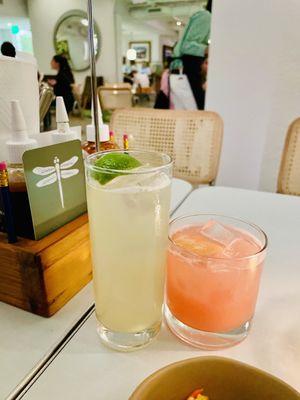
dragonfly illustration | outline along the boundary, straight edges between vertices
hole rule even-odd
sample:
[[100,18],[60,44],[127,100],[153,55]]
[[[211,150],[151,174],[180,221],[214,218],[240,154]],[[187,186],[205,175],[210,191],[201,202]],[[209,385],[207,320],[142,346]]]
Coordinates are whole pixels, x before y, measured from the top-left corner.
[[42,179],[36,183],[37,188],[41,188],[50,185],[56,182],[58,183],[58,187],[59,191],[61,204],[62,208],[65,208],[64,201],[64,196],[62,184],[62,179],[67,179],[78,174],[80,170],[75,168],[73,169],[68,169],[74,166],[77,162],[79,158],[76,156],[74,156],[68,160],[60,164],[59,157],[55,156],[53,161],[54,165],[45,167],[37,167],[33,169],[33,173],[40,176],[50,175]]

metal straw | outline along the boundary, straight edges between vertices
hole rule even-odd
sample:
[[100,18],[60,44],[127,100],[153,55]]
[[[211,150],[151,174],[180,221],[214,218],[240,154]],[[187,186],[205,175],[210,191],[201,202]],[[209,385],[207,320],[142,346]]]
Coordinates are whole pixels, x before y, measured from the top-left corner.
[[98,105],[97,92],[96,66],[95,54],[94,39],[94,25],[93,20],[94,22],[93,13],[93,0],[88,0],[88,5],[87,9],[88,13],[88,21],[89,23],[88,28],[89,50],[90,57],[91,77],[91,86],[92,100],[94,105],[93,110],[95,129],[95,136],[96,150],[99,151],[100,149],[99,126],[99,119],[98,110],[97,103]]

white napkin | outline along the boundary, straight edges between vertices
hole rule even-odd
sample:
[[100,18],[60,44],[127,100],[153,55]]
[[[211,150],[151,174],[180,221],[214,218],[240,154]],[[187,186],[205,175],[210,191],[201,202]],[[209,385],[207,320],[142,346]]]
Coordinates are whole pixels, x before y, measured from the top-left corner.
[[11,131],[10,122],[11,118],[10,111],[10,100],[19,100],[22,108],[29,135],[39,133],[39,95],[36,60],[32,56],[28,57],[12,58],[10,57],[0,56],[0,161],[5,159],[5,155],[6,153],[4,144],[8,137]]

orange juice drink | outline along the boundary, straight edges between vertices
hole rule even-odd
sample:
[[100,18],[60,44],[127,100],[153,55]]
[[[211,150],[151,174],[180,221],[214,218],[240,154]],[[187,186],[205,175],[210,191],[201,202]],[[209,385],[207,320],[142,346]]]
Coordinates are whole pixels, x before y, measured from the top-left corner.
[[166,315],[168,323],[172,331],[184,340],[199,347],[210,348],[227,347],[245,338],[248,332],[251,320],[254,314],[262,268],[265,256],[266,242],[266,236],[259,228],[231,218],[212,216],[195,216],[178,219],[171,223],[170,242],[168,255]]

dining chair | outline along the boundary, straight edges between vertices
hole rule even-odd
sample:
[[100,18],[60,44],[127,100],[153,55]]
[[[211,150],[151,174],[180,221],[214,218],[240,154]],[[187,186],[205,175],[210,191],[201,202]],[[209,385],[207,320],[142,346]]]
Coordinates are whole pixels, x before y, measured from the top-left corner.
[[130,83],[122,82],[118,82],[114,83],[105,83],[104,86],[105,89],[132,89],[132,85]]
[[[90,109],[91,107],[92,97],[91,82],[91,78],[90,76],[86,76],[84,84],[83,91],[81,97],[81,107],[83,110]],[[96,79],[97,87],[103,86],[104,84],[104,80],[103,76],[97,76]]]
[[111,110],[111,111],[124,108],[132,107],[132,93],[130,88],[121,88],[117,89],[113,88],[108,88],[104,86],[98,88],[98,93],[101,106],[103,110]]
[[189,182],[195,186],[202,184],[213,184],[217,175],[222,144],[223,132],[223,122],[219,115],[214,112],[204,111],[159,110],[155,109],[137,108],[118,110],[113,113],[111,121],[111,129],[114,133],[117,141],[121,143],[123,134],[127,134],[129,138],[129,148],[149,150],[168,153],[174,161],[174,167],[173,172],[175,177],[183,179]]
[[300,195],[300,118],[297,118],[289,127],[287,133],[283,152],[281,161],[280,172],[279,172],[277,188],[278,193],[293,195]]

